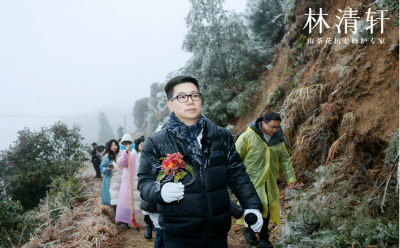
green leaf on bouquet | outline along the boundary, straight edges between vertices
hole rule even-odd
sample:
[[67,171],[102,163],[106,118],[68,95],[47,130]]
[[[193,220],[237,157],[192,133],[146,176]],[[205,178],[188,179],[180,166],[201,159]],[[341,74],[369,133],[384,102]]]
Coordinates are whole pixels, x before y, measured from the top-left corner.
[[186,165],[184,169],[188,171],[193,175],[194,175],[194,172],[192,168],[188,165]]
[[163,180],[165,176],[166,176],[165,171],[161,170],[163,171],[159,171],[161,172],[158,174],[156,182],[158,183],[162,182],[160,181]]
[[176,183],[181,179],[183,179],[186,174],[186,172],[180,172],[176,173],[176,174],[174,178],[174,182]]

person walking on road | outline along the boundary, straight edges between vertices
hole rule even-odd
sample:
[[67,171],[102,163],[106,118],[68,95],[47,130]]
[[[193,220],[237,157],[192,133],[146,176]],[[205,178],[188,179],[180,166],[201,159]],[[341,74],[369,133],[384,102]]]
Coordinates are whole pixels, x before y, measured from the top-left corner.
[[[244,133],[240,135],[235,144],[237,150],[243,161],[251,180],[252,181],[263,204],[263,210],[262,214],[264,219],[263,225],[259,235],[261,241],[257,242],[257,238],[246,226],[243,230],[247,242],[258,247],[265,247],[269,248],[273,247],[269,240],[269,234],[268,225],[270,220],[280,226],[280,215],[279,192],[277,181],[279,173],[279,169],[281,169],[289,185],[289,189],[293,189],[296,182],[296,178],[292,164],[284,142],[283,132],[280,125],[282,120],[279,115],[273,112],[270,112],[252,122]],[[240,219],[237,224],[243,224],[243,219]]]
[[[167,95],[170,118],[166,128],[149,136],[144,143],[142,150],[138,175],[141,198],[148,202],[157,204],[157,208],[160,212],[159,223],[164,233],[164,244],[165,248],[187,247],[228,248],[227,235],[231,225],[231,219],[230,200],[227,187],[231,189],[244,209],[244,215],[252,214],[256,221],[250,227],[257,232],[261,229],[263,220],[261,214],[263,209],[262,204],[243,164],[242,160],[236,151],[233,139],[228,130],[217,126],[202,114],[202,97],[197,80],[189,76],[179,76],[169,80],[164,89]],[[188,166],[192,168],[193,173],[187,173],[180,182],[173,182],[163,181],[159,184],[155,183],[161,170],[160,161],[170,154],[183,155],[182,161]],[[172,169],[173,164],[167,166]]]

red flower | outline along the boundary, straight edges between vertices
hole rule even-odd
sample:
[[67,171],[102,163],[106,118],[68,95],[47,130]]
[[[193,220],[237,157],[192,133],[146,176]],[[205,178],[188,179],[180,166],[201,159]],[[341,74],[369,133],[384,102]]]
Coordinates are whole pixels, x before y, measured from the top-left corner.
[[195,174],[192,167],[188,165],[182,160],[183,156],[180,152],[176,152],[178,153],[171,154],[167,154],[166,158],[163,157],[159,159],[162,160],[161,166],[161,170],[157,177],[156,182],[158,186],[159,186],[162,180],[166,177],[166,180],[170,181],[173,177],[175,183],[177,183],[184,178],[187,173],[187,172],[191,173],[192,177],[191,181],[187,184],[189,185],[193,183],[195,179]]
[[167,158],[164,159],[161,165],[162,167],[162,169],[165,173],[167,175],[171,174],[174,175],[178,172],[181,171],[181,168],[184,168],[186,165],[183,160],[182,161],[183,155],[179,152],[172,154],[167,154]]

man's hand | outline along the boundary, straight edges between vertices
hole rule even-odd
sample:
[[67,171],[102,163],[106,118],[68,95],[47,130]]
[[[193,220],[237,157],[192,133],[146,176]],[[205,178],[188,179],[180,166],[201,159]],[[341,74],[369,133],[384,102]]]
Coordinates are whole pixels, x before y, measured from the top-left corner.
[[184,186],[181,182],[177,183],[167,182],[169,183],[164,184],[161,190],[161,196],[163,200],[167,203],[170,203],[174,201],[180,200],[183,198],[184,194]]
[[126,152],[129,153],[127,152],[131,150],[131,145],[129,144],[127,145],[126,146]]
[[[252,213],[256,215],[257,217],[257,222],[254,224],[250,226],[251,230],[258,233],[259,232],[261,231],[263,224],[263,219],[261,214],[259,210],[257,209],[245,209],[244,212],[244,219],[246,219],[246,215],[250,213]],[[244,222],[245,226],[248,227],[248,222],[247,224],[245,220]]]
[[293,189],[295,187],[296,183],[297,182],[291,182],[293,183],[289,183],[289,189]]

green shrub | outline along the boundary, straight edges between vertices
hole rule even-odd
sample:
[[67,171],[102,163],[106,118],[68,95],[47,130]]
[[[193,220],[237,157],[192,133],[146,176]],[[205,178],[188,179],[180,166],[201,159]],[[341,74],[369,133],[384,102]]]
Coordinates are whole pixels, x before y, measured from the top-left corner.
[[61,214],[72,207],[70,203],[75,200],[80,202],[86,199],[82,193],[85,188],[85,183],[79,178],[75,177],[68,180],[62,178],[58,178],[54,180],[50,186],[49,185],[50,189],[45,200],[41,205],[42,206],[46,204],[51,222],[52,224],[58,219]]
[[0,247],[14,247],[18,246],[19,241],[21,245],[29,241],[30,235],[38,225],[40,223],[29,213],[25,213],[23,208],[19,201],[13,201],[11,197],[6,195],[1,186],[0,189]]
[[297,49],[302,49],[307,42],[307,36],[303,34],[300,34],[299,36],[293,44],[293,47]]
[[275,91],[271,92],[268,96],[266,104],[271,107],[275,106],[281,98],[284,92],[283,93],[283,89],[284,85],[282,84],[275,89]]
[[81,168],[84,162],[88,160],[86,151],[88,147],[82,143],[83,139],[79,133],[79,127],[75,126],[71,129],[64,123],[58,122],[49,128],[42,128],[41,131],[31,131],[26,128],[18,132],[19,136],[14,146],[10,146],[10,149],[2,151],[0,155],[0,176],[4,181],[4,187],[8,196],[11,196],[13,200],[19,200],[24,209],[31,209],[37,206],[40,199],[44,198],[46,194],[46,188],[55,177],[70,178]]
[[228,103],[227,108],[228,113],[232,114],[236,116],[239,116],[246,113],[252,109],[254,108],[254,104],[256,104],[254,100],[256,99],[251,99],[253,95],[255,98],[255,94],[259,89],[259,82],[257,81],[253,81],[246,84],[246,87],[244,91],[240,93]]
[[[392,199],[388,199],[388,202],[394,202],[393,206],[388,206],[391,217],[381,215],[373,218],[370,213],[371,209],[364,203],[369,199],[369,195],[362,198],[348,192],[349,187],[348,182],[344,180],[336,183],[334,192],[322,191],[319,185],[324,180],[335,176],[341,167],[341,163],[338,162],[317,168],[313,177],[317,180],[311,188],[307,192],[299,193],[292,205],[291,210],[287,218],[287,222],[283,229],[283,234],[275,247],[353,247],[368,247],[368,245],[376,245],[379,247],[397,247],[399,239],[399,230],[398,215],[394,214],[398,207],[395,203],[398,198]],[[387,190],[393,192],[392,188]]]
[[297,82],[294,78],[294,81],[293,79],[289,86],[290,89],[293,89],[297,87]]

